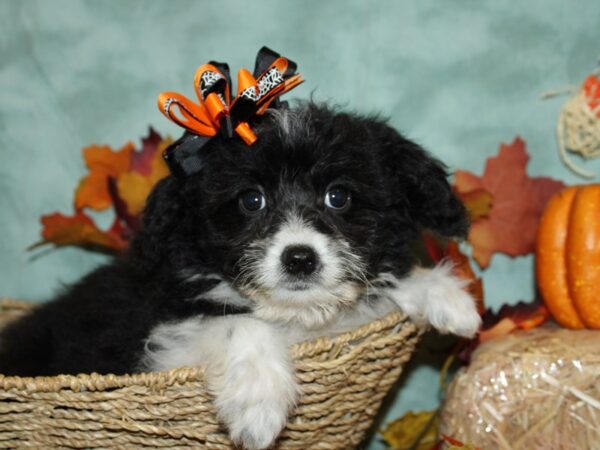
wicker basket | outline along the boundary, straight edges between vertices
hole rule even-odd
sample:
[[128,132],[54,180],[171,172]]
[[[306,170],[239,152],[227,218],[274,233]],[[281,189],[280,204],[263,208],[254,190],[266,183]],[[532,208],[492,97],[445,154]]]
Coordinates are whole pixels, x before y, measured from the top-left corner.
[[[224,449],[234,448],[226,432],[216,420],[210,394],[204,389],[202,368],[180,368],[166,372],[120,376],[93,374],[89,375],[25,378],[0,376],[0,448],[152,448],[185,449],[193,448]],[[352,449],[362,441],[387,392],[398,378],[405,363],[410,359],[422,331],[399,313],[394,313],[382,319],[332,339],[322,338],[292,347],[297,375],[303,394],[276,446],[280,449]],[[32,305],[22,302],[6,300],[0,302],[0,323],[5,323],[30,309]]]

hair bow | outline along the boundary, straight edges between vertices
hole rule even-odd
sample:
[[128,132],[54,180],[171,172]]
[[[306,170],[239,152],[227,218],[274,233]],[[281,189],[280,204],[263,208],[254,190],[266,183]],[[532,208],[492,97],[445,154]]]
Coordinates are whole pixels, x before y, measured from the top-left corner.
[[183,137],[170,146],[165,152],[164,157],[172,172],[177,175],[188,176],[200,170],[203,164],[198,150],[220,132],[223,137],[230,138],[236,134],[248,145],[252,145],[257,139],[248,122],[254,115],[262,115],[270,107],[277,107],[281,105],[278,97],[303,82],[300,74],[296,74],[297,65],[292,61],[263,46],[258,52],[253,74],[243,67],[238,73],[237,95],[231,100],[231,82],[228,64],[212,61],[199,67],[194,78],[194,88],[199,101],[198,104],[176,92],[162,92],[158,98],[158,107],[167,118],[187,130]]

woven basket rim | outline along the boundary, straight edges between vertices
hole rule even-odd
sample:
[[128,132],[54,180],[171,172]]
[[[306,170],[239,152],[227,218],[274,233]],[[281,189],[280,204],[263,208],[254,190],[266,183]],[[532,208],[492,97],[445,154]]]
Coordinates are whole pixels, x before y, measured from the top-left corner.
[[[174,385],[179,385],[190,382],[203,380],[204,367],[181,367],[166,371],[118,375],[93,373],[87,374],[29,377],[7,376],[0,374],[0,390],[18,389],[33,392],[57,392],[62,390],[81,391],[102,391],[134,386],[144,386],[159,390]],[[402,331],[408,334],[421,334],[424,329],[409,321],[404,313],[397,311],[391,313],[380,319],[376,320],[334,337],[320,337],[316,339],[296,344],[291,347],[291,353],[294,360],[298,360],[311,355],[363,339],[371,334],[396,326],[406,328]],[[0,301],[0,314],[7,310],[30,310],[40,303],[17,300],[3,297]]]

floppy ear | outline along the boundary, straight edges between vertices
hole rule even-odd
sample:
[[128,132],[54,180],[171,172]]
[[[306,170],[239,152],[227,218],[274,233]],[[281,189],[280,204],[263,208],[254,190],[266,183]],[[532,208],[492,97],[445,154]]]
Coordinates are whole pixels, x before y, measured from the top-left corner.
[[465,237],[469,228],[469,219],[465,208],[461,201],[455,196],[447,179],[448,175],[445,166],[416,144],[399,136],[394,140],[393,159],[391,165],[395,170],[400,190],[397,194],[407,198],[409,212],[419,225],[437,232],[446,237]]
[[158,182],[149,196],[142,215],[142,227],[131,243],[129,254],[135,261],[136,265],[146,270],[153,270],[163,261],[172,238],[174,228],[180,223],[183,212],[183,198],[181,192],[181,181],[174,176],[170,175]]

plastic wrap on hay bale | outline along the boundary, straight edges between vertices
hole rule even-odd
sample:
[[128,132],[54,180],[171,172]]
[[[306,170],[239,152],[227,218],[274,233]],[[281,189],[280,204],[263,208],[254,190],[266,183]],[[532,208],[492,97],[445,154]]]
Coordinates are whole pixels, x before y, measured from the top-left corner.
[[[203,386],[203,370],[199,368],[181,368],[166,372],[119,376],[94,374],[88,375],[27,378],[0,376],[0,448],[96,448],[227,449],[233,448],[226,432],[216,420],[210,395]],[[400,313],[394,313],[384,318],[332,339],[322,338],[293,346],[292,351],[302,396],[275,448],[280,449],[352,449],[362,441],[387,392],[398,378],[414,350],[422,331]],[[0,324],[12,320],[31,307],[25,303],[5,300],[1,303]]]
[[449,388],[442,414],[441,432],[486,450],[501,449],[577,450],[600,449],[600,331],[585,330],[575,331],[546,326],[541,328],[509,335],[484,344],[474,354],[470,365],[458,373]]

